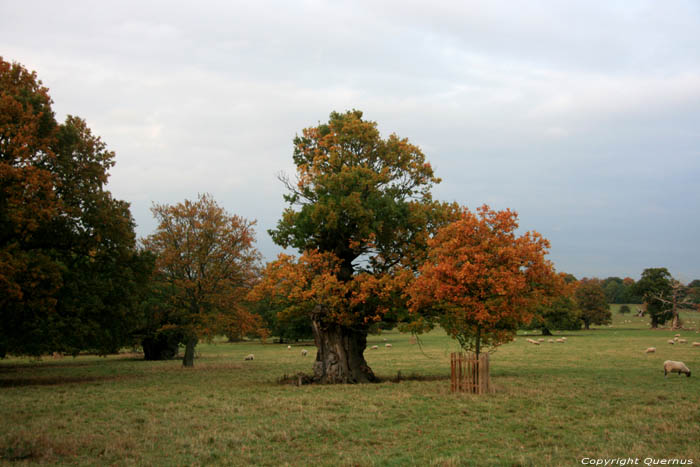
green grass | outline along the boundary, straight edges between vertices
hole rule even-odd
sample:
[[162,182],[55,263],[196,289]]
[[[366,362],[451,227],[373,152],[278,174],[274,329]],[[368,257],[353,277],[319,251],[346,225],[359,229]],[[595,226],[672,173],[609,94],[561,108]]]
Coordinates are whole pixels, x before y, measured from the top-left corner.
[[[387,381],[376,385],[298,386],[278,384],[280,377],[311,369],[314,351],[304,359],[300,351],[314,346],[247,343],[199,345],[195,369],[183,369],[179,361],[146,362],[133,355],[33,360],[10,358],[0,362],[0,462],[52,463],[88,465],[541,465],[579,465],[582,457],[603,458],[631,457],[672,458],[700,460],[700,347],[691,347],[692,341],[700,341],[700,313],[684,314],[687,330],[679,331],[689,344],[670,345],[665,342],[677,333],[669,329],[649,330],[648,320],[613,312],[614,324],[585,331],[554,333],[568,336],[567,344],[529,345],[522,334],[492,355],[492,380],[498,391],[488,396],[454,395],[449,392],[449,353],[457,349],[455,343],[438,331],[421,338],[422,349],[397,331],[370,337],[368,345],[380,345],[379,350],[366,350],[367,359],[377,375]],[[667,359],[682,360],[696,373],[691,377],[663,377],[662,362]],[[399,370],[406,380],[391,383]],[[249,352],[255,354],[255,361],[242,361]],[[643,353],[650,345],[657,348],[656,354]],[[384,338],[394,346],[390,349],[384,348]]]

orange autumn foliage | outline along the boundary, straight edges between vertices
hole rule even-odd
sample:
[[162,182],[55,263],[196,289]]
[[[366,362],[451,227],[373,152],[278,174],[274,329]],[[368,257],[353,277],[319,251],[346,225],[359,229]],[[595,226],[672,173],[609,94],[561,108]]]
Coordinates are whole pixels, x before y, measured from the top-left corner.
[[259,253],[254,246],[254,223],[236,215],[230,215],[205,193],[195,201],[186,200],[175,205],[155,205],[152,210],[159,223],[157,231],[143,241],[144,247],[156,255],[155,279],[166,293],[166,305],[171,311],[169,321],[165,326],[177,326],[191,336],[210,338],[217,334],[238,335],[254,332],[265,335],[259,316],[250,314],[244,306],[244,299],[257,277]]
[[402,305],[402,292],[413,276],[408,272],[395,272],[391,274],[371,274],[363,272],[357,273],[351,281],[342,281],[338,276],[342,263],[333,253],[308,250],[298,258],[280,253],[277,260],[269,263],[263,272],[261,281],[254,287],[248,297],[252,302],[266,298],[276,305],[282,305],[282,315],[313,315],[321,321],[350,327],[359,325],[363,326],[381,321],[385,314]]
[[562,285],[562,280],[554,271],[552,263],[545,259],[550,243],[535,231],[516,236],[517,214],[509,210],[495,211],[484,205],[474,213],[464,208],[458,220],[440,230],[429,243],[428,259],[420,269],[420,274],[409,290],[411,311],[422,316],[424,325],[430,327],[439,323],[466,350],[473,350],[479,353],[484,347],[493,347],[511,340],[520,325],[529,321],[536,306],[555,296]]

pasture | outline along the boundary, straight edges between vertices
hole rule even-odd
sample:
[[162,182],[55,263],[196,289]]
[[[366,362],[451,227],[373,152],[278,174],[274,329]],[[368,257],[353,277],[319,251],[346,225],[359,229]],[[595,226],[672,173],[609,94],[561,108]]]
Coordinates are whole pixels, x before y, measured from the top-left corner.
[[[492,356],[492,380],[498,392],[486,396],[454,395],[449,392],[449,353],[458,349],[455,343],[438,330],[421,338],[421,346],[410,343],[410,337],[394,331],[370,337],[366,357],[382,384],[299,387],[278,382],[282,376],[310,370],[315,355],[313,345],[285,345],[257,342],[200,344],[194,369],[182,369],[180,361],[144,362],[138,354],[36,360],[11,358],[0,361],[0,462],[50,463],[88,465],[513,465],[581,465],[581,458],[628,458],[679,459],[700,462],[700,347],[691,347],[693,341],[700,341],[700,313],[684,314],[686,329],[679,332],[689,343],[667,345],[676,332],[669,329],[649,330],[647,319],[618,314],[613,306],[614,326],[595,327],[590,331],[556,332],[554,337],[567,336],[568,343],[527,344],[522,331],[515,342],[500,347]],[[662,362],[668,359],[685,361],[694,376],[663,376]],[[656,354],[643,353],[650,345],[657,348]],[[301,348],[309,349],[309,356],[301,357]],[[254,361],[242,360],[252,352]]]

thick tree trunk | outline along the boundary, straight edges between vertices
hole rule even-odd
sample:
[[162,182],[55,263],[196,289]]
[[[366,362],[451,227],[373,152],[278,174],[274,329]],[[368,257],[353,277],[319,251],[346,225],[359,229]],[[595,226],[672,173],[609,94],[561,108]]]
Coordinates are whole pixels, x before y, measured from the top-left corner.
[[376,382],[377,379],[365,360],[363,354],[366,347],[366,341],[367,335],[366,331],[359,331],[336,324],[323,323],[314,318],[312,322],[312,329],[317,350],[317,356],[314,365],[314,374],[313,381],[317,383],[329,384],[346,383],[361,383]]
[[584,321],[584,328],[585,330],[589,330],[590,328],[590,322],[586,321]]
[[550,330],[548,328],[544,327],[541,330],[543,336],[552,336],[552,334]]
[[194,367],[195,347],[198,341],[197,337],[192,336],[188,338],[186,342],[186,346],[185,353],[183,359],[183,367]]

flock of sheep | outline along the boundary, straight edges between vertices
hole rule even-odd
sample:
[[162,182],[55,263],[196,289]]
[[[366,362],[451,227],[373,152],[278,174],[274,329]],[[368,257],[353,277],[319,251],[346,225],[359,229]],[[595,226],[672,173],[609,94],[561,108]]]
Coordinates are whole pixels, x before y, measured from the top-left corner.
[[[251,361],[255,359],[254,354],[249,354],[243,358],[246,361]],[[302,349],[301,352],[301,356],[305,357],[308,355],[308,351],[306,349]],[[393,347],[391,343],[387,343],[386,342],[385,347],[389,349]],[[372,350],[376,350],[379,348],[377,345],[373,345],[370,349]],[[286,349],[290,350],[293,348],[289,345]]]
[[[666,360],[663,364],[665,378],[670,373],[686,374],[687,378],[691,376],[691,372],[687,366],[682,362],[678,361]],[[671,345],[687,343],[687,340],[680,338],[680,334],[676,334],[674,338],[667,341]],[[545,341],[544,337],[536,340],[531,338],[527,338],[526,341],[534,345],[539,345]],[[548,343],[566,343],[567,339],[565,336],[560,338],[552,339],[548,339]],[[645,350],[645,353],[656,353],[656,347],[650,347]],[[254,354],[250,354],[244,357],[245,362],[246,361],[254,360]],[[304,358],[308,355],[308,351],[305,349],[301,349],[301,354]],[[377,345],[372,345],[369,350],[378,350],[379,346]],[[700,342],[693,342],[692,347],[700,347]],[[392,344],[386,342],[385,347],[389,349],[392,347]],[[287,349],[291,350],[292,346],[288,346]]]
[[[682,362],[678,361],[666,360],[663,365],[665,378],[669,373],[677,372],[679,375],[684,374],[690,378],[691,372],[687,366]],[[680,334],[676,334],[674,338],[667,341],[669,345],[682,344],[687,343],[687,340],[680,338]],[[656,347],[650,347],[645,350],[645,353],[656,353]],[[700,347],[700,342],[693,342],[692,345],[694,347]]]

